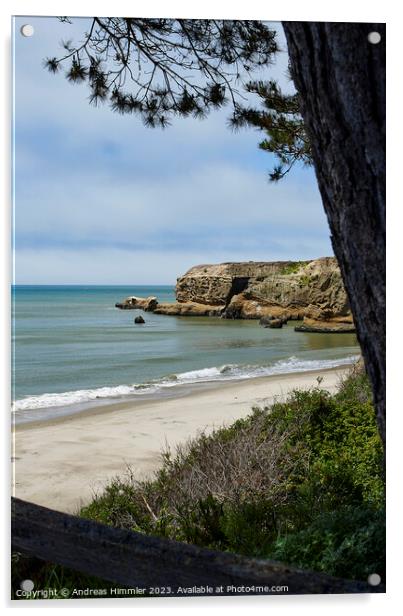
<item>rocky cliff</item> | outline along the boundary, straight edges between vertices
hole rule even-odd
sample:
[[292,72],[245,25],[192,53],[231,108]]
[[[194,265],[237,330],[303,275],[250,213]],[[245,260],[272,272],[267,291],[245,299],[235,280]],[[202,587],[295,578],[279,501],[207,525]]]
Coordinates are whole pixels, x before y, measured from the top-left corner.
[[[269,327],[280,327],[288,319],[304,321],[297,329],[304,331],[354,331],[353,321],[338,265],[334,257],[326,257],[304,262],[250,262],[195,266],[177,280],[176,291],[176,302],[169,304],[151,303],[153,312],[160,314],[203,316],[219,316],[236,319],[261,319],[262,324]],[[150,299],[129,298],[120,307],[149,309]]]

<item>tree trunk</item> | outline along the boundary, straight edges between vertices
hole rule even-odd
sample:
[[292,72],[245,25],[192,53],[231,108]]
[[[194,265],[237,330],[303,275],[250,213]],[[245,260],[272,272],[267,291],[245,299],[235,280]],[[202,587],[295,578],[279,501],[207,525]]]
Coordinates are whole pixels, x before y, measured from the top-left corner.
[[[386,256],[385,235],[385,85],[386,77],[385,54],[385,24],[371,24],[283,22],[288,45],[292,76],[300,97],[301,111],[310,140],[318,183],[330,227],[333,249],[339,263],[350,302],[367,371],[371,381],[380,435],[385,446],[385,396],[386,392],[385,321],[385,260]],[[379,32],[383,39],[377,44],[371,44],[366,36],[373,31]]]

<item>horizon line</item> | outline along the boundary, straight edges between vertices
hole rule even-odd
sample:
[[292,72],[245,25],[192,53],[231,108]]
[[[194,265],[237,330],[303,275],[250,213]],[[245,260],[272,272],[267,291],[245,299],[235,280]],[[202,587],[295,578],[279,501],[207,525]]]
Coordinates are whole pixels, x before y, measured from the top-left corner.
[[62,287],[67,286],[81,286],[85,287],[92,286],[117,286],[115,287],[124,286],[135,286],[139,287],[144,286],[144,287],[155,286],[174,286],[174,283],[150,283],[146,284],[142,283],[141,284],[135,283],[118,283],[120,284],[112,283],[114,284],[108,283],[11,283],[11,287],[26,286],[58,286]]

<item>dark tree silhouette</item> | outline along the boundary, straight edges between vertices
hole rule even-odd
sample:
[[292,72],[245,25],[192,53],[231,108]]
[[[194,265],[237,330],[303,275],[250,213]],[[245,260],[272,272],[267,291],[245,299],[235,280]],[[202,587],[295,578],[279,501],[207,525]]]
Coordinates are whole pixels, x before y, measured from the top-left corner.
[[[385,447],[386,431],[386,276],[385,148],[386,92],[385,24],[314,23],[286,22],[284,26],[290,59],[290,71],[297,93],[292,96],[284,96],[275,83],[256,82],[248,84],[247,89],[259,95],[264,107],[258,110],[237,105],[232,120],[234,126],[250,125],[264,130],[269,138],[260,143],[261,148],[275,154],[281,162],[269,176],[273,181],[282,178],[297,161],[314,165],[324,207],[329,223],[333,248],[339,264],[352,309],[358,337],[372,385],[380,435]],[[373,31],[382,35],[379,44],[371,44],[367,37]]]
[[[93,18],[89,30],[80,44],[75,46],[71,40],[62,43],[66,52],[64,56],[47,58],[44,65],[53,73],[67,65],[67,79],[72,82],[87,82],[90,90],[90,102],[94,104],[108,101],[115,112],[139,114],[146,125],[166,127],[173,115],[203,117],[210,109],[222,106],[228,98],[234,105],[241,95],[239,88],[250,72],[268,64],[277,50],[276,33],[262,22],[253,21],[110,18]],[[70,18],[59,18],[64,22],[71,23]]]
[[[386,24],[313,23],[285,22],[284,28],[287,39],[293,80],[298,91],[301,111],[312,150],[312,156],[324,207],[329,223],[333,248],[339,264],[350,302],[367,371],[371,380],[380,434],[385,446],[386,410],[386,306],[386,220],[385,135],[386,113]],[[368,34],[373,31],[381,34],[381,40],[377,45],[369,43]]]
[[310,145],[300,110],[299,94],[284,95],[275,81],[271,80],[267,82],[260,81],[246,83],[246,91],[257,94],[260,100],[262,108],[246,107],[239,103],[235,104],[234,112],[229,122],[230,126],[236,129],[246,126],[255,127],[265,132],[266,138],[258,145],[261,149],[273,154],[279,159],[279,163],[270,174],[270,181],[277,181],[283,178],[292,168],[298,160],[308,166],[313,164]]
[[[349,298],[365,363],[372,385],[380,434],[385,444],[385,397],[386,385],[385,342],[385,24],[368,24],[283,22],[289,50],[291,75],[297,91],[296,95],[284,95],[275,82],[250,81],[244,78],[254,71],[269,64],[278,49],[274,31],[260,21],[175,20],[165,19],[93,18],[90,29],[79,46],[74,46],[70,40],[64,44],[66,54],[60,58],[47,58],[46,67],[55,73],[68,62],[67,78],[73,82],[88,82],[91,102],[109,101],[113,110],[122,113],[137,113],[148,126],[166,126],[172,116],[204,117],[212,107],[219,107],[229,100],[234,108],[229,123],[233,128],[248,125],[262,129],[267,136],[259,147],[276,155],[280,162],[271,174],[272,181],[282,178],[297,161],[314,165],[325,210],[330,226],[332,242]],[[240,90],[244,81],[248,92],[257,94],[264,105],[260,110],[245,106]],[[371,44],[366,36],[372,31],[380,32],[382,39],[378,45]]]

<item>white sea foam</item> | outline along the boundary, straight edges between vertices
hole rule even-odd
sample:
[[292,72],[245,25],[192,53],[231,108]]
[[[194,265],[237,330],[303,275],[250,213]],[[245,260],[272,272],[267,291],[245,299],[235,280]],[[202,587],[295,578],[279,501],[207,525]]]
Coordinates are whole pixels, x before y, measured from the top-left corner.
[[[291,355],[288,359],[278,361],[273,364],[265,366],[231,364],[227,365],[186,372],[176,375],[176,383],[192,383],[205,381],[235,379],[244,379],[262,376],[267,376],[286,373],[310,371],[338,367],[336,366],[350,365],[359,359],[359,355],[344,357],[346,358],[323,360],[303,360]],[[166,386],[169,384],[164,382],[160,384]]]
[[302,372],[330,368],[351,364],[358,360],[359,356],[356,355],[338,359],[318,360],[303,360],[293,356],[266,366],[229,364],[219,367],[212,367],[170,375],[159,381],[141,384],[124,385],[71,391],[60,393],[49,393],[33,396],[28,396],[15,401],[12,406],[12,412],[67,406],[86,403],[102,399],[114,399],[129,396],[138,396],[155,393],[162,389],[175,386],[203,382],[234,380],[241,380],[255,377],[298,372]]
[[29,396],[21,399],[14,402],[13,407],[13,411],[42,408],[62,406],[92,401],[98,399],[129,395],[135,390],[134,386],[121,385],[116,387],[107,387],[92,389],[68,391],[61,393],[47,393],[35,396]]

